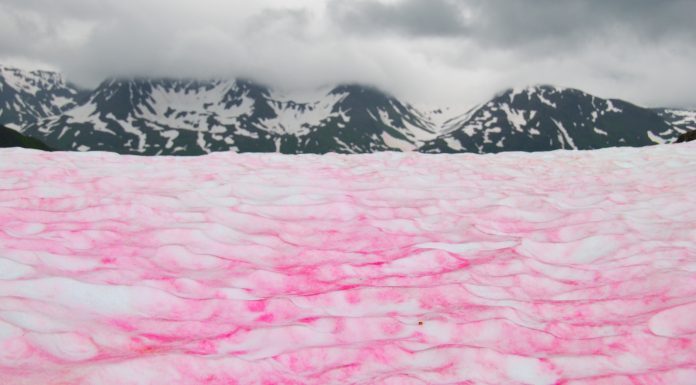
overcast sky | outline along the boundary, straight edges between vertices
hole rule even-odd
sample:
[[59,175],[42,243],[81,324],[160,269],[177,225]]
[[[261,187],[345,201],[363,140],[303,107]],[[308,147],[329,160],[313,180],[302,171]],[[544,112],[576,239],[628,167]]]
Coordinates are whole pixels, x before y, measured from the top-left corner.
[[647,106],[696,106],[696,22],[696,0],[201,0],[0,0],[0,63],[62,70],[69,80],[85,86],[93,86],[106,77],[142,75],[192,77],[243,76],[285,89],[308,88],[340,82],[371,83],[420,106],[449,105],[458,110],[482,101],[504,88],[541,83],[575,87],[605,97],[620,97]]

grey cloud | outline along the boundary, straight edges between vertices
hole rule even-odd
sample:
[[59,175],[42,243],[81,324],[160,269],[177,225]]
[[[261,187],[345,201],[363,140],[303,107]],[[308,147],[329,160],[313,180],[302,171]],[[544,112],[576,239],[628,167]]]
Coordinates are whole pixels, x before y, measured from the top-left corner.
[[188,77],[243,76],[283,87],[311,87],[343,82],[371,83],[416,104],[470,106],[509,86],[547,83],[575,87],[607,97],[619,97],[647,105],[696,105],[696,78],[692,76],[696,53],[696,30],[691,21],[696,11],[696,1],[685,0],[254,0],[0,0],[0,65],[12,60],[45,64],[64,71],[69,80],[91,87],[108,76],[175,76]]
[[406,0],[396,3],[385,3],[362,0],[352,1],[334,0],[329,3],[328,8],[331,15],[343,29],[363,34],[378,33],[386,32],[419,36],[456,36],[465,33],[467,29],[463,21],[462,9],[454,0]]
[[6,9],[12,9],[22,11],[28,11],[58,18],[66,17],[75,18],[82,18],[93,17],[99,15],[103,15],[111,11],[115,2],[114,0],[100,1],[68,0],[3,0],[1,5]]
[[277,32],[279,27],[295,33],[302,31],[302,26],[310,22],[310,12],[306,9],[266,9],[251,17],[247,24],[247,29],[250,34],[259,33]]
[[669,38],[696,38],[696,24],[692,21],[696,12],[696,1],[690,0],[507,0],[405,0],[389,3],[362,0],[356,1],[332,0],[328,8],[331,16],[345,32],[362,34],[366,33],[375,34],[393,33],[427,37],[437,36],[446,38],[469,39],[492,48],[523,47],[531,45],[545,45],[552,49],[571,48],[596,40],[612,39],[618,34],[627,34],[646,41],[654,42]]
[[571,46],[616,38],[626,35],[652,42],[661,41],[666,38],[683,38],[696,36],[696,30],[690,16],[696,14],[696,2],[689,0],[613,0],[609,1],[593,0],[558,0],[486,1],[478,0],[474,6],[477,16],[472,19],[476,24],[474,28],[483,42],[491,42],[501,45],[521,45],[543,41],[555,42]]

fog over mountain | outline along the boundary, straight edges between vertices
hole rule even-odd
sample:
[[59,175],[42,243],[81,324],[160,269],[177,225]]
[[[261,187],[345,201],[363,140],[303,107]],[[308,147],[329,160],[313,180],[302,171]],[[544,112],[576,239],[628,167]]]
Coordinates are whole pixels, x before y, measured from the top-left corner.
[[696,103],[696,77],[690,76],[696,57],[696,28],[691,20],[696,11],[696,2],[685,0],[648,1],[644,0],[522,0],[513,2],[501,0],[325,0],[259,0],[254,2],[233,0],[168,1],[160,0],[3,0],[0,4],[0,63],[60,70],[71,81],[92,89],[105,78],[116,76],[224,77],[257,79],[279,88],[296,89],[343,83],[371,84],[420,105],[473,105],[507,87],[544,83],[572,87],[607,97],[628,99],[644,106],[694,107]]

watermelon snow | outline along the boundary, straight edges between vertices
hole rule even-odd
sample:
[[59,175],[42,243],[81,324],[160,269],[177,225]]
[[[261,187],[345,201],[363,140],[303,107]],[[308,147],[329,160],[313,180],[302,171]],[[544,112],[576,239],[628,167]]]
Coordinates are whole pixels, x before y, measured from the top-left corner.
[[696,143],[655,147],[488,155],[433,155],[394,153],[352,156],[294,156],[220,153],[196,158],[136,157],[102,153],[49,153],[18,149],[0,150],[0,385],[55,385],[408,384],[607,384],[696,385]]

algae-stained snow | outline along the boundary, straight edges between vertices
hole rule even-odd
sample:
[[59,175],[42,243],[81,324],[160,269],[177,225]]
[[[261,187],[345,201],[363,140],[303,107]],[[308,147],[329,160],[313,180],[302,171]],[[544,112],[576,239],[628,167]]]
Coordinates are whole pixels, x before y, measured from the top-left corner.
[[102,153],[48,153],[15,149],[0,151],[0,383],[4,385],[377,384],[609,384],[694,385],[696,374],[696,145],[686,144],[634,149],[494,155],[434,155],[386,153],[356,156],[301,156],[218,154],[197,158],[141,158]]

